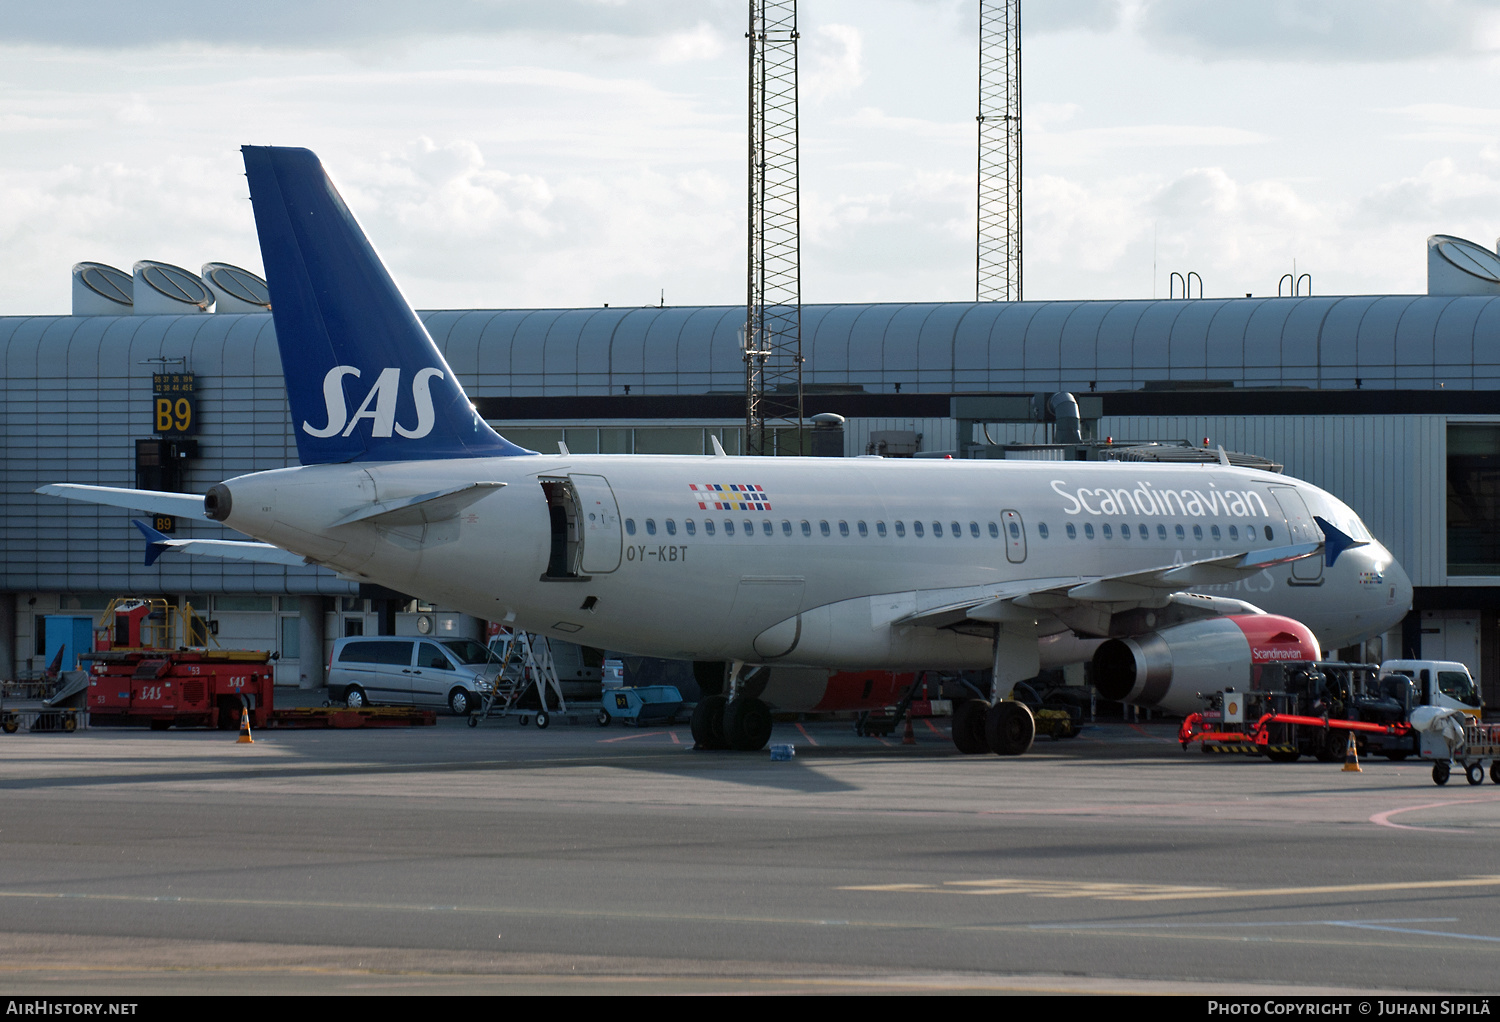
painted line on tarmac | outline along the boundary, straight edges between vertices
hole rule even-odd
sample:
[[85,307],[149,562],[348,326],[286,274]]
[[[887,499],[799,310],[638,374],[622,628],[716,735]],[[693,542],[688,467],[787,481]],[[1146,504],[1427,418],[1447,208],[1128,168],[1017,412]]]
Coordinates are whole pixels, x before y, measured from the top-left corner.
[[1452,932],[1393,925],[1399,923],[1453,923],[1461,921],[1455,917],[1378,920],[1289,920],[1242,922],[1227,922],[1142,923],[1123,922],[1033,924],[1032,930],[1107,930],[1112,931],[1150,929],[1170,930],[1185,929],[1231,929],[1299,927],[1331,927],[1436,937],[1494,943],[1500,943],[1500,936]]
[[815,747],[819,745],[817,741],[806,729],[800,721],[795,725],[799,731],[808,741],[811,745]]
[[1226,887],[1142,884],[1109,882],[1093,883],[1085,882],[1005,878],[965,881],[947,881],[940,884],[885,884],[840,886],[837,890],[916,893],[944,893],[977,896],[1017,895],[1046,898],[1087,898],[1110,901],[1153,902],[1182,900],[1263,897],[1294,897],[1312,895],[1375,893],[1481,887],[1500,887],[1500,874],[1445,880],[1239,889]]
[[1375,814],[1369,817],[1369,822],[1382,826],[1398,829],[1453,833],[1473,833],[1472,829],[1393,823],[1390,818],[1399,814],[1421,810],[1479,803],[1494,803],[1500,800],[1493,796],[1480,798],[1457,799],[1434,803],[1402,807]]

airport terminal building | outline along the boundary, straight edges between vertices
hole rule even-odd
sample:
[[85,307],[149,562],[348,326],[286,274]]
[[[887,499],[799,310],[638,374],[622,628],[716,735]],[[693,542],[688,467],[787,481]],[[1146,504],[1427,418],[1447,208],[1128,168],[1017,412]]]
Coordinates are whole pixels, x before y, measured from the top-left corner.
[[[1481,681],[1488,705],[1500,704],[1500,265],[1491,284],[1469,281],[1425,295],[1164,300],[806,305],[801,312],[806,412],[842,415],[844,456],[1065,457],[1063,447],[1014,447],[1049,441],[1048,426],[1029,415],[1033,395],[1077,394],[1087,435],[1116,443],[1179,440],[1261,456],[1346,500],[1401,561],[1417,589],[1405,627],[1344,654],[1376,660],[1400,655],[1464,661]],[[166,595],[189,600],[213,623],[222,644],[278,650],[278,683],[321,685],[327,647],[336,636],[431,630],[477,636],[483,624],[322,570],[168,554],[146,567],[131,512],[42,498],[31,491],[51,481],[202,492],[223,478],[297,463],[274,329],[260,294],[217,264],[205,266],[199,287],[139,263],[133,278],[90,263],[75,270],[75,316],[0,317],[5,368],[4,563],[0,587],[0,671],[14,678],[46,666],[45,618],[97,614],[114,595]],[[444,311],[419,313],[482,415],[506,438],[533,449],[612,453],[710,454],[716,437],[731,454],[740,449],[744,419],[743,306]],[[234,539],[213,522],[176,519],[174,536]]]

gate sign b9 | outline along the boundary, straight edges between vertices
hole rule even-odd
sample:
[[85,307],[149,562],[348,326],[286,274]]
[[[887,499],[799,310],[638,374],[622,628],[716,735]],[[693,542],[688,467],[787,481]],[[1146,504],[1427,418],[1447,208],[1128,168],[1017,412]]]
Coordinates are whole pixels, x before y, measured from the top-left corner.
[[153,432],[163,436],[182,436],[194,434],[198,431],[196,412],[195,377],[194,373],[153,373]]

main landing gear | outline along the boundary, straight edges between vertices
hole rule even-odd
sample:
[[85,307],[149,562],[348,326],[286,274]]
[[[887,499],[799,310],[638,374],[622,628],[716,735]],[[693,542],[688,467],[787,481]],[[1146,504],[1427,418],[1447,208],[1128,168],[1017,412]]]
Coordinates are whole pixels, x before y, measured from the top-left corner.
[[1035,721],[1028,707],[1022,703],[1008,700],[992,703],[988,700],[975,698],[960,704],[954,713],[952,725],[952,738],[959,751],[966,754],[977,754],[989,752],[1005,756],[1019,756],[1029,750],[1035,737]]
[[771,735],[773,722],[770,708],[758,698],[742,695],[731,699],[721,695],[712,695],[700,700],[692,716],[691,729],[696,748],[710,750],[758,751],[766,746]]
[[1015,623],[997,624],[995,632],[990,699],[973,698],[962,703],[956,708],[952,721],[952,737],[957,750],[966,754],[989,752],[1004,756],[1020,756],[1030,749],[1036,734],[1035,719],[1027,706],[1008,697],[1016,682],[1035,675],[1039,667],[1034,620],[1028,631]]
[[[697,749],[712,750],[758,751],[766,746],[771,736],[773,723],[770,707],[760,699],[743,691],[742,686],[746,673],[744,662],[735,661],[731,666],[728,679],[728,695],[712,695],[701,698],[692,716],[691,729]],[[760,668],[751,668],[750,675]]]

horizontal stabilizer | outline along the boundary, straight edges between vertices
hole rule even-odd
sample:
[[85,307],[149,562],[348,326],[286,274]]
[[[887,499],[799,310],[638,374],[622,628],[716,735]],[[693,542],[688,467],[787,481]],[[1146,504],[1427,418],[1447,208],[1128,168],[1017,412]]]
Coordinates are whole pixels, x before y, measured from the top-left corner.
[[358,509],[331,524],[335,527],[362,522],[376,523],[385,526],[410,526],[442,521],[456,516],[460,511],[507,484],[503,482],[476,482],[443,490],[407,497],[378,502]]
[[303,566],[309,563],[304,557],[268,544],[246,541],[233,541],[190,539],[173,539],[137,520],[132,521],[146,539],[145,565],[150,566],[167,550],[185,554],[294,566]]
[[204,511],[204,496],[200,495],[76,484],[47,484],[33,491],[38,494],[96,504],[177,516],[201,518],[206,517]]

